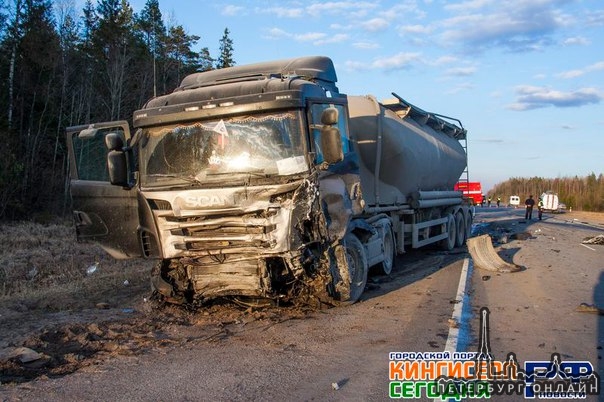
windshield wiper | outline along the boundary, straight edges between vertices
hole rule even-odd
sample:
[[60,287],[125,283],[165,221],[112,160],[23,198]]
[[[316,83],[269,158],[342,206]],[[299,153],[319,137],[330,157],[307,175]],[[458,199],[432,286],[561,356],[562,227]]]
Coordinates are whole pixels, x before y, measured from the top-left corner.
[[234,171],[205,171],[200,175],[196,177],[203,176],[220,176],[233,174],[234,175],[249,175],[257,177],[268,177],[273,174],[267,173],[262,169],[256,169],[258,170]]
[[163,178],[170,179],[176,179],[184,181],[188,183],[200,184],[202,182],[196,177],[191,175],[169,174],[148,174],[150,175],[145,175],[149,178],[159,179]]

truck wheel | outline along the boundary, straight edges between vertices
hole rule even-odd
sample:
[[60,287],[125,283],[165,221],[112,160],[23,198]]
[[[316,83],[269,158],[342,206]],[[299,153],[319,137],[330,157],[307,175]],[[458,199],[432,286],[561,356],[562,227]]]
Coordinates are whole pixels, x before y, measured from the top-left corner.
[[349,274],[349,283],[350,285],[349,300],[341,300],[349,303],[354,303],[359,299],[363,292],[367,282],[368,272],[368,265],[364,247],[358,238],[354,234],[350,233],[344,237],[344,243]]
[[447,231],[448,235],[447,238],[443,239],[440,244],[443,249],[450,251],[455,247],[456,239],[456,228],[455,219],[453,214],[447,214]]
[[472,230],[473,217],[469,210],[465,217],[465,238],[466,242],[471,236]]
[[465,243],[466,239],[465,235],[466,231],[466,227],[463,213],[460,209],[455,215],[456,235],[455,247],[460,247]]
[[389,275],[391,272],[393,267],[396,254],[396,249],[394,237],[391,226],[387,224],[383,226],[383,234],[382,240],[383,246],[384,260],[380,264],[382,270],[385,275]]

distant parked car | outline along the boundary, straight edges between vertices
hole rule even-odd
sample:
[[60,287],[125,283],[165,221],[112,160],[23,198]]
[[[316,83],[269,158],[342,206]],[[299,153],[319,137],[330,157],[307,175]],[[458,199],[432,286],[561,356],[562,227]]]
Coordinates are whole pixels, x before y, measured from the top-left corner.
[[558,213],[562,213],[566,212],[567,208],[565,204],[563,203],[558,203],[558,208],[556,212]]

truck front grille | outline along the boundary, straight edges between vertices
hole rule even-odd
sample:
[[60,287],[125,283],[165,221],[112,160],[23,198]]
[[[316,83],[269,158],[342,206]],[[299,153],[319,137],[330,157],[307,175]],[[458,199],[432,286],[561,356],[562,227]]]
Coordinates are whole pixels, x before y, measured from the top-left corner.
[[215,217],[206,215],[202,216],[177,217],[172,215],[168,216],[161,214],[158,218],[163,234],[171,239],[167,242],[173,245],[174,249],[193,252],[198,251],[229,253],[249,252],[259,248],[271,248],[275,246],[276,241],[271,233],[277,229],[277,225],[271,222],[271,217],[277,215],[278,209],[272,209],[268,211],[263,210],[255,214],[247,214],[239,216],[227,216]]

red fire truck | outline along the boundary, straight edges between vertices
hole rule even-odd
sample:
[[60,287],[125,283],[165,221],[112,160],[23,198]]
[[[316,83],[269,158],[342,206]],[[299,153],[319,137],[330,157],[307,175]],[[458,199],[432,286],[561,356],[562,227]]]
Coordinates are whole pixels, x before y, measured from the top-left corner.
[[475,205],[481,205],[483,196],[480,182],[472,182],[462,181],[455,184],[454,190],[458,191],[462,191],[464,197],[469,198],[470,202]]

